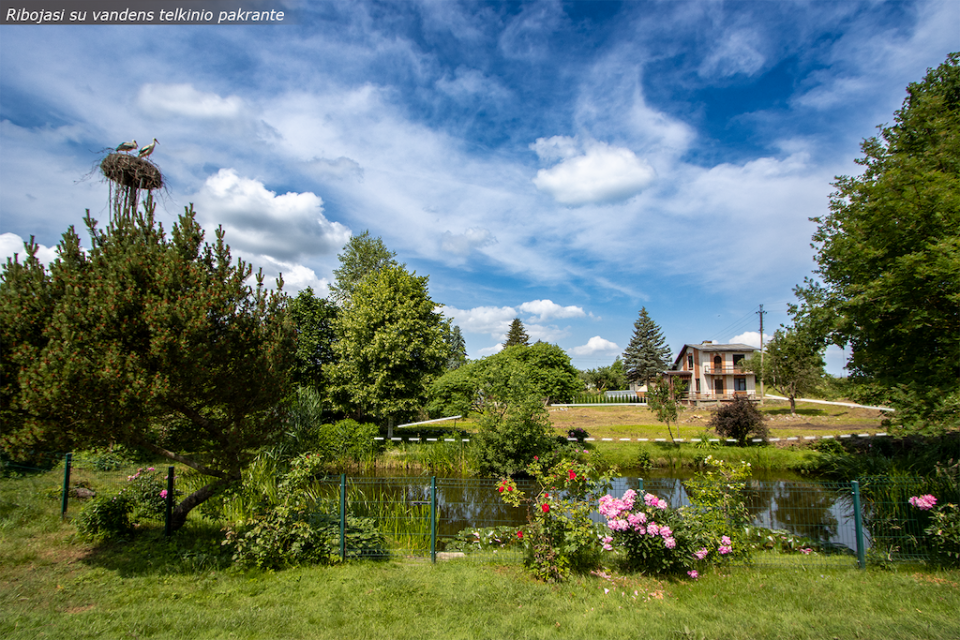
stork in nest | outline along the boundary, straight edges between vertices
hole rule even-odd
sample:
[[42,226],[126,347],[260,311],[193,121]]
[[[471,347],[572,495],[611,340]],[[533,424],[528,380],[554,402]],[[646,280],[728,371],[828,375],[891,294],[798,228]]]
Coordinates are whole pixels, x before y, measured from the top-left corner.
[[138,158],[145,158],[151,155],[154,151],[155,147],[158,142],[156,138],[154,138],[152,143],[140,149],[138,156]]
[[117,146],[115,151],[120,152],[128,152],[137,149],[138,145],[137,141],[135,140],[129,142],[124,142]]

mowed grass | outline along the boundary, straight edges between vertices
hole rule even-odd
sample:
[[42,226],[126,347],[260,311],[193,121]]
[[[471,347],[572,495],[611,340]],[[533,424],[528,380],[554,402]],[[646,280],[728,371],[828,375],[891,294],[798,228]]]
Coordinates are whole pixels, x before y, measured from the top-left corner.
[[536,582],[517,565],[486,565],[469,562],[359,562],[329,567],[306,567],[276,572],[246,571],[231,567],[219,544],[221,533],[215,523],[193,522],[168,541],[155,526],[139,531],[127,540],[96,545],[77,540],[70,522],[60,523],[58,501],[45,494],[54,478],[49,475],[0,481],[0,637],[7,639],[66,638],[249,638],[478,639],[523,638],[805,639],[810,638],[943,639],[960,637],[960,571],[935,571],[918,565],[890,570],[812,567],[779,568],[737,567],[708,572],[698,581],[618,574],[610,567],[600,575],[579,576],[560,586]]

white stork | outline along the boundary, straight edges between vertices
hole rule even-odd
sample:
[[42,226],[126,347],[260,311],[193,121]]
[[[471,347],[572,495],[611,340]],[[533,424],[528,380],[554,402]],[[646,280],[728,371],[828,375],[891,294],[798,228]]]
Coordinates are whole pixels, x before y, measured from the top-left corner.
[[134,140],[130,142],[124,142],[117,146],[115,150],[118,152],[128,152],[137,149],[138,145],[137,141]]
[[158,141],[155,137],[152,143],[140,149],[138,156],[138,158],[144,158],[150,156],[153,152]]

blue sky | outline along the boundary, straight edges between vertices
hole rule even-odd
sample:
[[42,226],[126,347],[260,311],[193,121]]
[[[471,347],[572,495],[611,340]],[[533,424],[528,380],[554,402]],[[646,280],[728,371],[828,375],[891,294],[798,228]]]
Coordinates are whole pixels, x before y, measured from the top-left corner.
[[[142,144],[160,140],[153,158],[166,176],[157,216],[168,228],[186,204],[193,202],[209,235],[221,223],[233,250],[272,277],[282,271],[288,292],[308,286],[325,295],[339,251],[350,236],[369,229],[419,275],[429,275],[431,295],[464,331],[471,358],[494,353],[512,319],[520,316],[532,338],[560,344],[580,369],[607,365],[626,347],[641,306],[662,328],[672,351],[701,340],[758,342],[758,305],[765,305],[765,334],[786,321],[793,288],[814,270],[811,217],[826,214],[833,176],[856,174],[860,142],[893,118],[908,85],[960,47],[960,2],[941,2],[370,2],[277,2],[297,24],[262,26],[0,26],[0,258],[12,255],[33,234],[47,259],[67,226],[81,224],[85,209],[105,221],[108,188],[93,171],[103,149],[135,137]],[[827,370],[842,373],[843,355],[831,350]]]

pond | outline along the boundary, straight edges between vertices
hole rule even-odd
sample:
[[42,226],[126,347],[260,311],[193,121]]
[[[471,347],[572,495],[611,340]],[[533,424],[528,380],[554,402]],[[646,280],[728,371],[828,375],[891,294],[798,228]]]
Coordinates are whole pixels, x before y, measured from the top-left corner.
[[[747,481],[746,504],[754,525],[771,529],[784,530],[794,535],[808,538],[822,547],[856,550],[855,523],[852,494],[849,483],[832,483],[795,479],[772,479],[768,477]],[[445,478],[437,477],[438,538],[451,538],[465,529],[507,526],[519,528],[527,523],[526,509],[507,506],[499,498],[496,480],[476,478]],[[430,504],[431,482],[429,477],[398,478],[368,476],[347,478],[348,495],[363,496],[363,500],[389,500],[425,508]],[[628,489],[638,490],[642,489],[668,501],[672,508],[691,504],[683,483],[686,478],[647,472],[644,478],[622,477],[614,479],[610,493],[618,498]],[[520,480],[517,486],[529,495],[538,488],[532,480]],[[596,523],[605,521],[597,512],[592,515]]]

